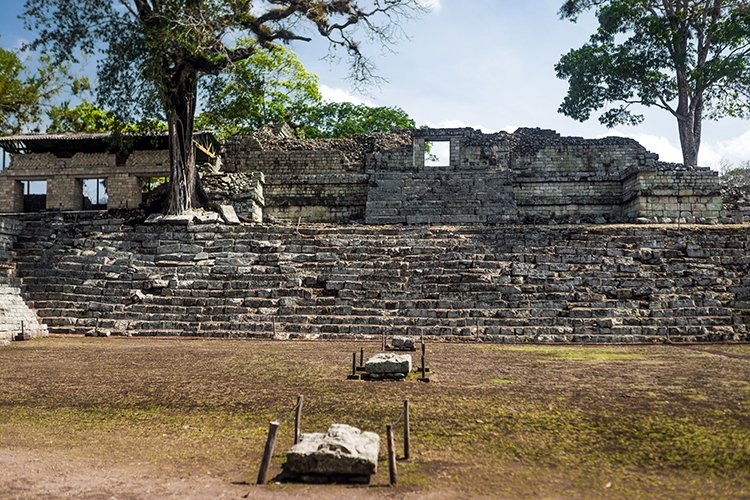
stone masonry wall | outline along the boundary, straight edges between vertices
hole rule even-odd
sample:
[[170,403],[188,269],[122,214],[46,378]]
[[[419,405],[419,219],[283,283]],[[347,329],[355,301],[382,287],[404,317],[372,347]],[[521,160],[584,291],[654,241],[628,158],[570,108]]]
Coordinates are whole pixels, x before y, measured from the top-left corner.
[[720,186],[718,182],[718,173],[705,168],[688,170],[679,165],[657,162],[650,168],[641,168],[634,172],[623,182],[624,190],[623,197],[625,202],[624,209],[626,214],[630,219],[641,218],[663,222],[705,222],[718,219],[722,214],[722,199]]
[[6,344],[22,333],[30,337],[47,336],[46,327],[38,322],[36,314],[28,308],[22,297],[15,278],[15,266],[13,262],[14,253],[13,249],[18,235],[22,232],[23,224],[14,219],[0,217],[0,345]]
[[[426,129],[412,131],[413,143],[411,147],[401,148],[388,157],[381,156],[375,159],[369,167],[370,182],[367,200],[366,219],[367,224],[401,223],[414,224],[453,224],[506,223],[517,219],[516,204],[513,195],[513,176],[509,165],[510,147],[510,135],[503,133],[488,136],[469,129]],[[444,141],[449,143],[449,166],[425,166],[425,145],[426,141]]]
[[115,155],[103,153],[77,153],[71,158],[58,158],[49,153],[13,154],[10,166],[0,177],[0,197],[11,202],[0,205],[0,212],[13,213],[23,212],[23,198],[19,180],[47,180],[47,200],[46,209],[51,210],[82,210],[82,179],[106,178],[109,208],[135,208],[141,203],[141,178],[158,177],[169,175],[169,164],[164,162],[165,151],[145,151],[133,153],[134,159],[128,159],[124,165],[117,165]]
[[266,176],[264,189],[266,201],[265,214],[270,217],[296,221],[314,222],[364,220],[368,185],[368,178],[365,174],[365,156],[368,151],[386,150],[405,141],[403,135],[378,134],[344,139],[314,139],[304,140],[284,138],[261,132],[249,137],[230,138],[224,145],[224,169],[228,172],[241,172],[260,171]]
[[132,225],[115,218],[61,214],[55,217],[29,218],[16,247],[18,272],[25,296],[54,332],[138,335],[191,335],[233,337],[378,338],[382,333],[505,342],[682,342],[750,339],[750,226],[639,226],[515,225],[446,227],[404,226],[389,228],[358,225],[218,225],[170,226]]

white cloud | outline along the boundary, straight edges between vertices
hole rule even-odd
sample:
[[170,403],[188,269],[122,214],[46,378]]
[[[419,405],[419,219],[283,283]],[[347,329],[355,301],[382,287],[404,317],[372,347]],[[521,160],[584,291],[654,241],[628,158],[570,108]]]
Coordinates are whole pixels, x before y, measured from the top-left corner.
[[[463,128],[470,127],[468,128],[478,129],[485,133],[496,133],[498,130],[478,124],[471,125],[459,120],[454,120],[444,120],[437,122],[433,122],[429,120],[425,121],[424,125],[431,128]],[[512,128],[515,130],[515,127]],[[506,130],[505,128],[502,130]]]
[[320,83],[319,88],[323,100],[331,102],[348,102],[356,104],[363,104],[369,106],[374,106],[373,102],[355,95],[345,89],[339,88],[334,88]]
[[[746,161],[750,161],[750,130],[748,130],[741,135],[728,139],[704,144],[701,149],[701,163],[709,164],[713,168],[718,168],[719,161],[725,160],[735,164]],[[705,157],[704,153],[710,154],[710,159]]]
[[606,135],[632,138],[638,142],[648,150],[659,155],[660,161],[682,163],[682,154],[680,148],[672,144],[666,137],[642,133],[628,133],[617,130],[614,130]]
[[442,9],[442,5],[441,0],[419,0],[419,3],[423,6],[428,9],[432,12],[438,12]]
[[[712,141],[702,140],[699,156],[699,165],[715,169],[719,168],[722,161],[726,161],[735,164],[750,160],[750,129],[740,135],[726,140]],[[658,154],[661,161],[682,163],[682,155],[679,144],[674,144],[664,136],[640,133],[627,133],[614,129],[610,135],[633,138],[650,151]]]

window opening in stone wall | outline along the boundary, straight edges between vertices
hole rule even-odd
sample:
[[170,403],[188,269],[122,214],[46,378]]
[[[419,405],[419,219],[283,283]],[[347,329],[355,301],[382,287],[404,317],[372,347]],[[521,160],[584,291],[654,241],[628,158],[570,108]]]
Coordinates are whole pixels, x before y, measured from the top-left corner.
[[82,207],[83,210],[106,210],[107,208],[108,197],[106,187],[106,179],[102,178],[95,179],[82,179],[82,194],[83,198]]
[[168,188],[169,177],[152,177],[148,178],[142,178],[142,202],[147,205],[149,205],[165,195]]
[[439,141],[425,140],[425,166],[433,166],[435,167],[450,166],[450,141]]
[[8,153],[5,149],[1,148],[0,149],[0,154],[2,158],[1,157],[0,164],[0,172],[1,172],[7,169],[10,163],[10,153]]
[[23,212],[38,212],[46,210],[47,192],[47,180],[24,180],[19,182],[21,182],[23,197]]

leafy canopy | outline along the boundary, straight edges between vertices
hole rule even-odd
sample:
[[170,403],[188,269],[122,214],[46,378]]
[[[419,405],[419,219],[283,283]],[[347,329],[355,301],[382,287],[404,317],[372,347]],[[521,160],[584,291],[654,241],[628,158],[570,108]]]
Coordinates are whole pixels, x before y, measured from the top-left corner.
[[[275,46],[268,50],[259,48],[250,57],[231,66],[227,72],[204,79],[201,92],[204,111],[196,117],[196,128],[215,130],[220,137],[247,134],[267,124],[294,123],[308,108],[318,106],[321,101],[317,76],[307,71],[293,52],[283,46]],[[238,43],[242,46],[255,44],[251,39],[243,39]]]
[[[236,79],[252,62],[244,63],[249,57],[262,64],[265,57],[273,57],[279,42],[310,41],[312,32],[328,40],[333,48],[342,48],[351,58],[351,76],[356,83],[374,79],[374,64],[363,53],[358,39],[365,36],[388,46],[403,36],[399,21],[425,9],[419,0],[80,0],[26,0],[24,19],[27,27],[38,32],[33,47],[44,47],[58,60],[76,60],[80,54],[103,52],[98,68],[97,102],[121,116],[136,117],[167,117],[173,98],[182,91],[187,80],[229,71]],[[253,76],[259,78],[284,72],[283,68],[271,64]],[[227,82],[220,78],[207,88]],[[239,95],[236,104],[240,104],[245,97]],[[259,48],[267,49],[267,54],[259,53]]]
[[[0,133],[15,133],[29,127],[34,127],[38,126],[45,107],[54,96],[58,94],[68,81],[67,67],[53,62],[51,58],[44,55],[40,57],[36,71],[29,70],[17,52],[0,48]],[[74,91],[81,82],[74,82]]]
[[304,136],[314,138],[323,138],[344,137],[359,134],[367,134],[375,132],[384,132],[398,129],[415,127],[415,122],[404,110],[398,107],[372,107],[361,104],[344,103],[324,103],[308,109],[302,117],[300,125]]
[[567,0],[560,10],[561,17],[575,21],[582,12],[593,9],[598,17],[599,27],[586,44],[565,54],[556,66],[557,76],[569,81],[569,89],[559,111],[580,121],[586,121],[593,111],[606,108],[598,120],[608,126],[641,123],[643,116],[633,111],[632,104],[662,108],[683,121],[694,111],[701,115],[704,109],[712,119],[724,116],[750,117],[750,4],[745,0]]

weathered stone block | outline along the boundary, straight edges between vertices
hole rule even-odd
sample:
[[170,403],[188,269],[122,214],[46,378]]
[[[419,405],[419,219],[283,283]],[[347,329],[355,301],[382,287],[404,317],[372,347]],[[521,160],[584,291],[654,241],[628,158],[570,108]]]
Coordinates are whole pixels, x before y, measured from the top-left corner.
[[286,471],[305,480],[315,481],[324,480],[350,480],[358,482],[369,482],[370,476],[376,474],[380,440],[379,436],[372,432],[363,432],[359,429],[345,424],[333,424],[326,433],[303,433],[300,442],[292,447],[287,453]]
[[412,366],[412,358],[410,354],[400,355],[390,353],[380,353],[369,358],[365,364],[365,371],[371,375],[384,375],[407,374],[411,372]]

